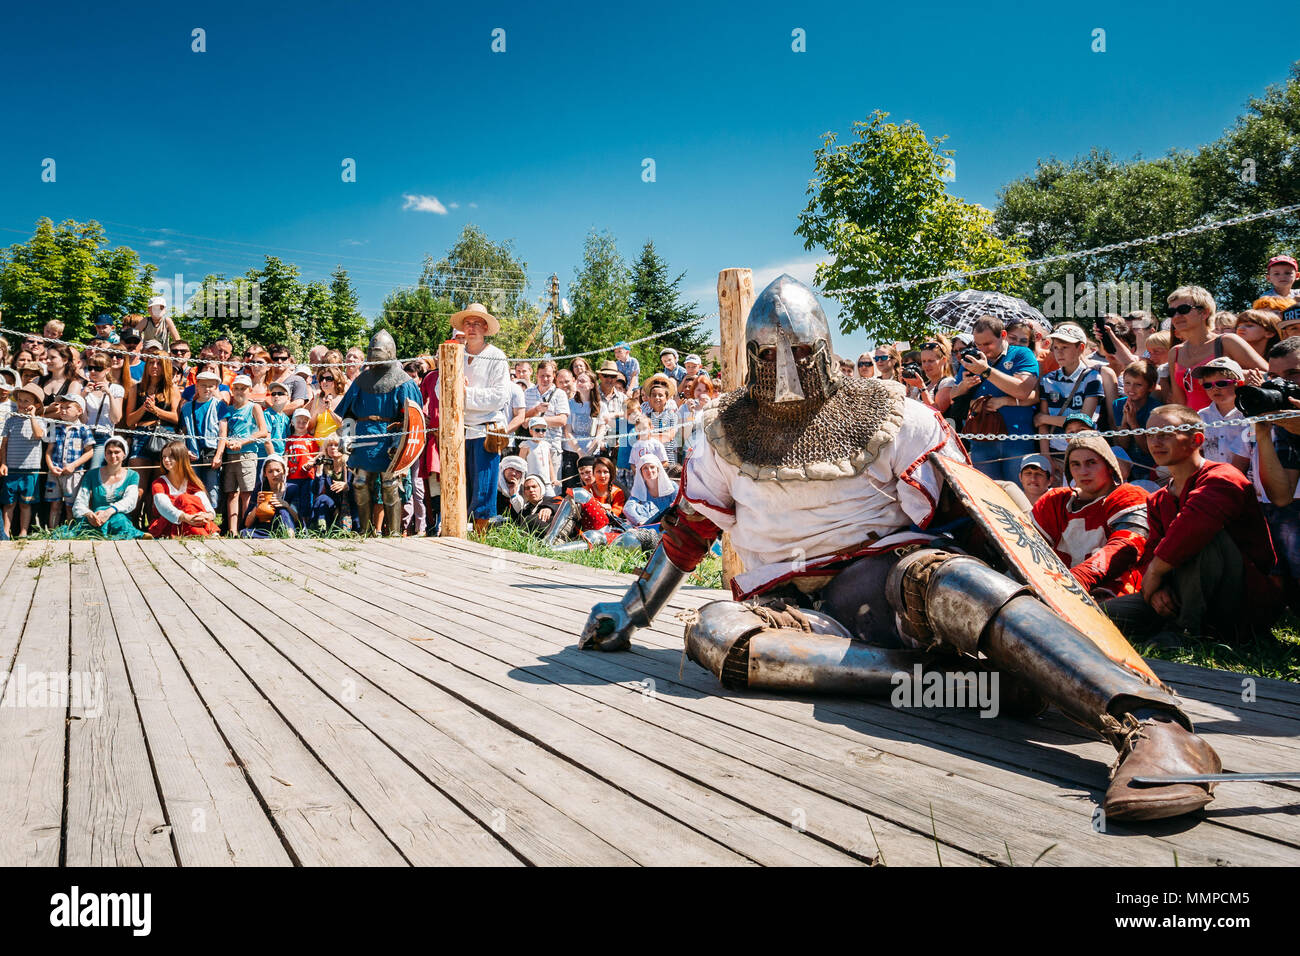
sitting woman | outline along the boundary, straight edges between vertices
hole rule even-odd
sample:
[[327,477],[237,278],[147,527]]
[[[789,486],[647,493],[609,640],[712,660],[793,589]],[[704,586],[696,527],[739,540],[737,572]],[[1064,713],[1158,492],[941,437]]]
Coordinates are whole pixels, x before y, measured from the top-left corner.
[[511,521],[530,533],[540,535],[545,534],[548,529],[560,503],[560,499],[547,496],[545,484],[541,477],[536,475],[528,475],[522,481],[519,494],[521,501],[519,509],[511,507],[504,511]]
[[310,518],[312,526],[319,530],[338,528],[350,530],[357,526],[356,506],[352,494],[346,455],[342,453],[337,435],[330,435],[323,440],[323,452],[316,460],[312,491],[312,506]]
[[630,498],[623,512],[623,516],[632,527],[656,523],[678,495],[678,485],[665,472],[661,461],[655,455],[646,455],[641,460]]
[[138,504],[139,490],[139,474],[123,466],[130,451],[126,440],[119,436],[111,436],[105,443],[103,465],[86,473],[82,481],[73,506],[73,522],[54,531],[56,537],[87,537],[120,540],[147,537],[132,524],[129,517]]
[[288,493],[287,466],[284,459],[277,455],[270,455],[266,459],[261,473],[240,524],[239,536],[249,538],[270,538],[278,527],[289,538],[295,537],[295,528],[302,524],[297,510]]
[[507,518],[521,500],[520,496],[522,483],[527,473],[527,465],[523,458],[517,455],[510,455],[502,458],[499,466],[497,508],[497,514]]
[[626,500],[625,491],[614,482],[615,468],[614,463],[607,457],[599,456],[593,467],[593,481],[590,490],[594,498],[611,516],[618,517],[622,515]]
[[164,446],[160,454],[162,473],[151,485],[152,503],[158,516],[149,526],[149,533],[155,538],[216,535],[215,511],[204,490],[204,486],[191,465],[187,445],[182,441],[173,441]]

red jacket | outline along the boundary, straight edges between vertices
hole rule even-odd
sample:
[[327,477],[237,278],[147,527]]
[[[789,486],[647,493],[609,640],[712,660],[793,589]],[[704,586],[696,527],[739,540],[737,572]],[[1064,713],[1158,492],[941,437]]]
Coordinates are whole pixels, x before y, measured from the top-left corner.
[[1185,483],[1181,496],[1176,498],[1168,487],[1160,488],[1147,500],[1150,530],[1141,566],[1143,570],[1155,555],[1176,568],[1196,555],[1221,530],[1225,530],[1241,552],[1245,561],[1246,607],[1262,621],[1277,610],[1280,600],[1279,583],[1272,575],[1276,572],[1276,556],[1267,523],[1250,481],[1237,468],[1225,463],[1206,462]]
[[1137,566],[1143,554],[1148,532],[1147,493],[1141,488],[1125,483],[1118,486],[1107,496],[1084,504],[1079,503],[1074,489],[1065,487],[1049,489],[1033,506],[1034,521],[1057,553],[1070,568],[1073,576],[1085,589],[1104,588],[1117,595],[1136,593],[1140,589],[1142,573]]

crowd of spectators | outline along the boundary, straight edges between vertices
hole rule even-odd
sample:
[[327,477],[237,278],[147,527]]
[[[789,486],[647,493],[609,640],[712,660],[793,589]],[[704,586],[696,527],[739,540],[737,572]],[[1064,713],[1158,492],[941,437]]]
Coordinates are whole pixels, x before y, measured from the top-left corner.
[[[959,432],[994,436],[964,441],[973,465],[1016,489],[1038,527],[1082,587],[1101,600],[1128,634],[1173,644],[1189,633],[1233,637],[1268,626],[1286,602],[1300,608],[1300,418],[1239,425],[1238,389],[1267,382],[1300,384],[1300,305],[1292,295],[1298,264],[1280,255],[1267,263],[1268,286],[1238,314],[1220,311],[1208,290],[1183,285],[1168,295],[1163,318],[1142,310],[1046,327],[1029,320],[976,319],[970,333],[936,334],[917,345],[888,342],[856,358],[836,358],[843,374],[897,380]],[[251,344],[237,360],[226,337],[202,345],[196,355],[156,299],[146,315],[97,318],[95,338],[79,349],[63,343],[57,321],[15,346],[0,338],[0,491],[5,536],[25,537],[36,523],[59,534],[116,538],[219,534],[257,536],[360,529],[338,406],[365,362],[359,347],[343,353],[318,346],[297,357],[283,343]],[[682,462],[696,418],[720,396],[700,356],[662,348],[658,368],[645,370],[624,341],[606,357],[510,362],[490,341],[497,321],[480,306],[457,314],[453,336],[467,346],[465,399],[467,499],[477,529],[503,519],[542,536],[575,493],[614,530],[653,527],[676,495]],[[370,518],[382,532],[436,535],[440,518],[439,391],[436,362],[426,356],[403,364],[424,400],[430,432],[424,454],[403,479],[403,528],[384,530],[382,505]],[[1101,432],[1165,426],[1186,426],[1181,432],[1101,437]]]

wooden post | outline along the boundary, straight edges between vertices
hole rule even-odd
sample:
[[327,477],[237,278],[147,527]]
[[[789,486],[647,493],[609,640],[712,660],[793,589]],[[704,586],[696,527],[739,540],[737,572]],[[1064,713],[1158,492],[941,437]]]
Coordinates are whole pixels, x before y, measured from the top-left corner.
[[465,539],[467,535],[467,522],[465,480],[464,369],[464,345],[452,342],[445,342],[439,346],[439,442],[441,501],[441,536]]
[[[730,391],[744,386],[747,372],[744,329],[749,312],[755,300],[752,271],[744,268],[730,268],[719,272],[717,285],[720,329],[720,345],[723,391]],[[730,587],[731,579],[744,570],[743,565],[731,545],[729,534],[723,534],[722,581],[724,587]]]

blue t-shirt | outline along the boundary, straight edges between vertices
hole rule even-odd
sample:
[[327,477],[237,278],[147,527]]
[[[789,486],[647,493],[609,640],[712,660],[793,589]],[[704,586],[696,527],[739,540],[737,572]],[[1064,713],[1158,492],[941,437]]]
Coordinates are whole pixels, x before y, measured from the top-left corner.
[[[285,453],[285,439],[289,430],[291,422],[289,417],[267,406],[263,411],[264,421],[273,447],[274,453],[283,457]],[[266,458],[265,443],[259,443],[258,450],[259,462]]]
[[[1147,469],[1155,469],[1155,463],[1150,454],[1142,449],[1135,439],[1128,453],[1135,465]],[[1149,417],[1153,410],[1159,406],[1159,400],[1151,393],[1144,405],[1136,411],[1136,418],[1138,428],[1145,428]],[[1113,402],[1113,418],[1116,428],[1122,428],[1123,416],[1128,400],[1127,396],[1121,396]],[[1133,477],[1146,478],[1148,474],[1144,473]]]
[[[1029,371],[1037,379],[1039,375],[1039,364],[1032,351],[1023,346],[1007,346],[1006,351],[990,367],[1012,376]],[[1037,411],[1036,405],[1003,407],[1000,412],[1010,434],[1034,434],[1033,419]],[[1006,397],[1006,393],[990,380],[982,382],[971,394],[972,398],[984,396],[997,397]],[[967,372],[958,360],[955,370],[955,382],[959,384]]]
[[135,382],[141,382],[146,362],[142,360],[129,367],[129,373]]
[[[253,415],[254,403],[248,402],[243,406],[238,408],[233,405],[225,404],[218,410],[218,419],[227,423],[227,439],[237,438],[243,439],[254,434],[257,430],[256,423]],[[239,449],[230,451],[235,455],[243,455],[258,450],[245,445]]]

